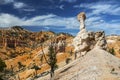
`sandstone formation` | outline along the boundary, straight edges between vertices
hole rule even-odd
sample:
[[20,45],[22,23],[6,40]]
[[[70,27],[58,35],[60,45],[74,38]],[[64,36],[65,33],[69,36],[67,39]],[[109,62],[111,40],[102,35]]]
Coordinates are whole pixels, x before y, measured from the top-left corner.
[[103,49],[106,49],[106,44],[107,44],[105,39],[105,35],[104,31],[94,32],[88,32],[85,27],[85,21],[86,17],[84,12],[80,12],[82,13],[78,14],[77,18],[78,18],[79,23],[80,21],[80,31],[77,35],[73,40],[73,44],[75,48],[74,51],[77,55],[76,56],[78,57],[82,55],[83,55],[87,54],[85,53],[92,49],[96,46],[98,46]]
[[[20,78],[19,80],[27,80],[26,78],[30,77],[31,78],[35,80],[33,75],[35,71],[33,71],[35,70],[30,68],[33,67],[33,63],[37,64],[35,65],[42,68],[37,72],[39,78],[39,75],[44,76],[43,74],[49,71],[49,67],[46,63],[42,54],[43,54],[41,50],[41,42],[43,45],[43,49],[46,56],[47,56],[48,50],[48,48],[49,44],[53,42],[54,44],[51,45],[55,45],[56,49],[58,49],[57,59],[59,68],[66,64],[65,62],[66,58],[70,57],[71,55],[68,53],[71,51],[70,47],[66,46],[66,45],[71,43],[73,38],[74,37],[66,33],[61,33],[57,34],[51,31],[47,31],[33,32],[26,30],[20,27],[12,27],[8,29],[4,29],[0,30],[0,57],[3,61],[4,59],[7,66],[6,69],[8,72],[4,74],[2,74],[6,77],[2,79],[7,80],[18,80],[16,76],[20,75],[19,76]],[[19,62],[21,62],[24,67],[20,68],[19,68]],[[5,47],[5,49],[2,48]],[[43,58],[43,62],[42,60]],[[40,80],[42,80],[41,78]],[[12,75],[13,74],[15,75]]]
[[77,15],[77,18],[80,23],[80,30],[85,29],[85,22],[86,16],[84,12],[81,12],[81,13]]
[[114,55],[120,58],[120,36],[118,35],[110,35],[106,37],[107,39],[108,52],[109,51],[113,50],[112,51],[113,55]]
[[64,40],[60,40],[57,45],[58,45],[58,48],[59,52],[65,52],[65,41]]
[[[120,80],[120,59],[112,55],[106,51],[102,49],[98,48],[100,47],[95,47],[95,48],[88,52],[85,56],[78,59],[77,59],[61,69],[60,68],[57,72],[56,70],[56,79],[54,80]],[[43,80],[45,80],[44,78]]]

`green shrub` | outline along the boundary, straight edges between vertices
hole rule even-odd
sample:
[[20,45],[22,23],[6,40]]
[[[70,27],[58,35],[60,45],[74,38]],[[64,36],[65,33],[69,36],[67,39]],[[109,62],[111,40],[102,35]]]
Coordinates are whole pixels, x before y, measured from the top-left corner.
[[110,50],[109,48],[109,52],[113,55],[115,55],[115,53],[114,48],[111,48]]
[[66,64],[70,63],[71,59],[72,58],[67,58],[66,60]]
[[0,58],[0,72],[2,72],[6,66],[5,62]]
[[20,69],[25,67],[25,65],[24,65],[20,62],[18,62],[18,68]]

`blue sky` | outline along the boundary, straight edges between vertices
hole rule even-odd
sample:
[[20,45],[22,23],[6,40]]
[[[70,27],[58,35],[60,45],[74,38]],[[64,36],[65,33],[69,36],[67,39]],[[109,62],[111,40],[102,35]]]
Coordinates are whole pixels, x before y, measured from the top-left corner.
[[104,30],[108,36],[108,34],[119,34],[120,36],[120,0],[0,0],[0,27],[7,27],[16,25],[23,26],[28,29],[32,31],[48,30],[52,30],[56,32],[66,32],[70,33],[74,35],[79,31],[79,23],[77,20],[76,15],[80,12],[85,12],[87,17],[86,22],[86,28],[91,31],[93,31]]

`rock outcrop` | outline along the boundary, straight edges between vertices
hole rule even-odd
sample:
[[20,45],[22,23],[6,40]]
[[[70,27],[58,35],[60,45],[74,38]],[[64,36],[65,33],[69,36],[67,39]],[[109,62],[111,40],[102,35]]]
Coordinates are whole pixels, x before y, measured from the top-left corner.
[[85,55],[86,53],[87,52],[92,49],[96,46],[98,46],[103,49],[106,49],[106,44],[107,44],[105,39],[105,35],[104,31],[94,32],[88,32],[85,27],[85,21],[86,17],[84,12],[80,12],[82,13],[78,14],[77,18],[78,18],[79,23],[80,21],[80,31],[77,35],[73,40],[73,44],[75,48],[74,51],[76,54],[77,52],[77,57],[82,56],[80,55]]
[[56,75],[56,80],[120,80],[120,59],[112,55],[106,51],[102,49],[98,48],[100,47],[96,47],[90,51],[84,56],[78,59],[77,59],[66,66],[61,69],[63,70],[59,70]]
[[[65,67],[59,68],[59,69],[55,71],[55,80],[120,80],[120,59],[114,56],[105,50],[107,47],[107,43],[105,38],[105,34],[104,31],[92,32],[88,32],[85,28],[85,21],[86,17],[84,12],[83,12],[78,15],[78,21],[80,21],[80,31],[74,39],[73,42],[74,48],[75,46],[75,52],[80,55],[78,55],[76,56],[83,55],[85,56],[84,56],[77,59],[67,65],[63,66]],[[38,79],[36,80],[42,79],[40,80],[45,80],[49,79],[49,75]],[[86,52],[87,54],[85,55]]]
[[58,45],[58,51],[61,52],[65,52],[65,45],[66,45],[64,40],[60,40],[57,45]]

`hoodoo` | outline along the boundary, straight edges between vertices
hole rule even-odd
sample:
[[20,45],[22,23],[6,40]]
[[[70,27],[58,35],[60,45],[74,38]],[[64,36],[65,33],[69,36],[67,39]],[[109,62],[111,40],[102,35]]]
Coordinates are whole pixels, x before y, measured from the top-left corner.
[[105,39],[105,35],[104,31],[92,32],[87,31],[85,26],[85,22],[86,18],[85,12],[82,12],[78,14],[77,17],[77,18],[80,23],[80,32],[78,32],[78,33],[74,39],[73,40],[73,44],[75,48],[74,51],[77,55],[77,57],[79,57],[86,54],[86,52],[90,51],[92,49],[96,46],[100,47],[98,48],[106,49],[106,44],[107,44]]

